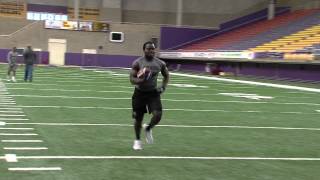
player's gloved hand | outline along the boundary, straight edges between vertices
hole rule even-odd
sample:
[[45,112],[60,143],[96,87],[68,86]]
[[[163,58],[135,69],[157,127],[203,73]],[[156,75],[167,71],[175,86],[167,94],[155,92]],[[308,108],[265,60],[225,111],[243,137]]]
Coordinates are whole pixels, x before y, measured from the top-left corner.
[[163,86],[159,87],[158,86],[157,91],[160,95],[161,94],[165,91],[165,87]]

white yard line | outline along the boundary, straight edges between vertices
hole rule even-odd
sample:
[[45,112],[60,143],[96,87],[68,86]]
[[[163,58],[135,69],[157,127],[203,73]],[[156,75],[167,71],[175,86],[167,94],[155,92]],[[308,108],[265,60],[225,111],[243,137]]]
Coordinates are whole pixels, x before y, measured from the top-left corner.
[[15,105],[17,103],[0,103],[0,105]]
[[39,134],[31,133],[18,133],[20,134],[14,133],[0,133],[0,136],[36,136]]
[[17,107],[28,108],[62,108],[77,109],[112,109],[117,110],[115,109],[122,110],[130,110],[133,108],[125,108],[109,107],[82,107],[78,106],[80,107],[74,106],[19,106]]
[[0,128],[0,130],[34,130],[34,128]]
[[60,167],[26,167],[28,168],[24,167],[23,168],[21,167],[18,167],[14,168],[8,168],[9,171],[59,171],[63,169]]
[[0,118],[0,121],[27,121],[30,119],[18,118]]
[[[290,102],[287,103],[283,102],[273,102],[253,101],[223,101],[215,100],[217,101],[212,100],[208,100],[190,99],[170,99],[165,98],[161,99],[164,101],[177,102],[192,102],[211,103],[234,103],[253,104],[269,104],[288,105],[305,105],[316,106],[320,106],[320,104],[316,103],[293,102],[292,103]],[[33,95],[12,95],[18,97],[37,98],[54,98],[73,99],[90,99],[109,100],[131,100],[131,98],[129,97],[109,97],[111,98],[105,97],[84,97],[64,96],[51,96]],[[17,107],[22,107],[20,106],[14,106]]]
[[[174,111],[193,112],[220,112],[231,113],[235,112],[240,113],[268,113],[277,114],[275,113],[284,114],[317,114],[319,113],[313,112],[309,113],[301,112],[280,112],[270,111],[272,112],[262,111],[251,110],[243,111],[231,111],[227,110],[211,109],[182,109],[177,108],[173,109],[163,109],[166,111]],[[83,107],[65,106],[17,106],[15,107],[28,108],[60,108],[79,109],[103,109],[122,110],[130,110],[133,109],[129,107],[127,108],[106,107]]]
[[189,77],[193,78],[204,79],[220,81],[236,83],[253,85],[271,87],[286,89],[289,89],[302,91],[315,92],[319,93],[320,91],[320,89],[303,87],[287,85],[276,84],[268,83],[264,83],[251,81],[241,80],[228,79],[224,78],[212,77],[197,75],[186,74],[178,73],[174,73],[172,72],[169,74],[177,76]]
[[1,108],[0,106],[0,110],[22,110],[22,108]]
[[304,94],[313,95],[318,93],[303,92],[299,91],[296,91],[292,92],[282,92],[280,93],[291,94]]
[[55,98],[72,99],[92,99],[109,100],[127,100],[132,99],[128,97],[118,98],[112,97],[108,98],[104,97],[81,97],[65,96],[49,96],[33,95],[12,95],[18,97],[22,97],[35,98],[33,97],[40,98]]
[[[62,86],[75,87],[96,87],[96,85],[92,84],[93,85],[89,84],[91,85],[85,84],[32,84],[32,86],[56,86],[54,87],[58,86]],[[105,84],[107,85],[102,86],[105,87],[113,88],[114,87],[119,88],[130,89],[134,89],[134,87],[132,86],[123,86],[115,85],[111,85]],[[15,83],[15,85],[19,85],[20,83]],[[22,85],[25,83],[20,84],[20,85]],[[11,96],[10,94],[9,96]]]
[[76,90],[60,89],[46,89],[30,88],[9,88],[7,89],[16,90],[30,90],[45,91],[58,91],[73,92],[87,92],[92,90],[82,90],[78,89],[80,90]]
[[86,90],[81,90],[73,89],[75,90],[61,89],[44,89],[28,88],[9,88],[7,89],[22,90],[30,90],[45,91],[54,91],[69,92],[91,92],[106,93],[128,93],[132,94],[134,92],[130,91],[118,91],[112,90],[108,91],[107,90],[105,91]]
[[[299,130],[316,131],[320,131],[320,128],[309,128],[289,127],[275,127],[265,126],[267,127],[259,126],[220,126],[200,125],[157,125],[157,127],[164,127],[183,128],[227,128],[246,129],[266,129],[285,130]],[[27,124],[31,125],[35,125],[54,126],[111,126],[130,127],[134,125],[129,124],[114,124],[94,123],[5,123],[8,125],[27,125]]]
[[45,147],[5,147],[2,149],[7,150],[46,150],[49,148]]
[[264,160],[283,161],[320,161],[320,158],[300,157],[295,158],[293,157],[289,158],[289,157],[241,157],[209,157],[189,156],[17,156],[17,160],[24,159],[65,159],[63,160],[70,159],[121,159],[170,159],[177,160],[181,159],[204,160]]
[[1,142],[8,143],[30,143],[43,142],[43,140],[1,140]]
[[23,115],[19,114],[21,115],[11,114],[0,114],[0,117],[22,117],[27,115],[21,114]]
[[0,113],[17,113],[20,114],[24,112],[20,111],[13,111],[7,110],[9,111],[0,111]]

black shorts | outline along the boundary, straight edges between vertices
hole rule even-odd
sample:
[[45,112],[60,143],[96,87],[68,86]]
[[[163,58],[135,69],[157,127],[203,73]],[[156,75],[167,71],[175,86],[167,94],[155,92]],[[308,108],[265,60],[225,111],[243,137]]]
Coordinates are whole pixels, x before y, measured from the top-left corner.
[[135,88],[132,98],[132,103],[133,113],[140,114],[146,113],[147,112],[151,113],[153,111],[162,111],[162,106],[160,97],[160,93],[155,90],[146,92],[136,89]]

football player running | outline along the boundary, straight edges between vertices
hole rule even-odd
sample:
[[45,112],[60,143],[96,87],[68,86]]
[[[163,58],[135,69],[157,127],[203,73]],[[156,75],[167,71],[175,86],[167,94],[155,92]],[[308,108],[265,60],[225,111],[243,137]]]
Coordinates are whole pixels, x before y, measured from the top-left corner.
[[[133,62],[130,74],[130,82],[135,85],[135,89],[132,98],[132,116],[134,120],[135,140],[134,139],[133,150],[142,150],[142,142],[140,138],[141,131],[143,118],[145,113],[148,112],[152,114],[152,117],[149,124],[143,124],[143,129],[145,133],[146,141],[149,145],[153,143],[152,129],[160,122],[162,115],[162,106],[161,101],[160,94],[164,92],[167,86],[169,79],[169,73],[165,63],[161,60],[155,57],[155,47],[154,43],[149,41],[143,44],[144,56],[137,59]],[[161,86],[157,86],[157,80],[160,71],[163,77]]]

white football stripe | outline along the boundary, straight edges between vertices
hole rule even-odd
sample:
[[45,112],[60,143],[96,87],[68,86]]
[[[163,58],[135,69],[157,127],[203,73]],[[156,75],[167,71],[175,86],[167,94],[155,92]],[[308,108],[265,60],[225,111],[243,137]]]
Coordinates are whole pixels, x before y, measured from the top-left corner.
[[20,142],[23,143],[30,143],[39,142],[43,142],[43,140],[1,140],[1,142],[7,142],[20,143]]
[[227,157],[207,157],[189,156],[185,157],[179,156],[17,156],[18,159],[184,159],[205,160],[268,160],[289,161],[320,161],[320,158],[305,158],[301,157],[295,158],[294,157],[290,158],[284,157],[285,158],[277,157]]
[[46,150],[49,148],[45,147],[5,147],[2,149],[7,150]]
[[33,167],[25,168],[21,168],[15,167],[17,168],[8,168],[9,171],[59,171],[63,169],[60,167]]

